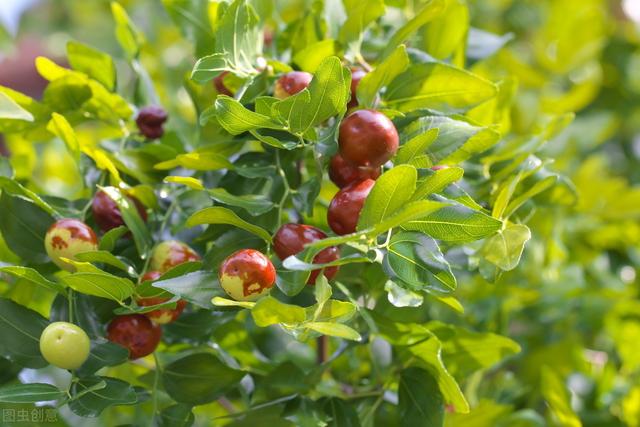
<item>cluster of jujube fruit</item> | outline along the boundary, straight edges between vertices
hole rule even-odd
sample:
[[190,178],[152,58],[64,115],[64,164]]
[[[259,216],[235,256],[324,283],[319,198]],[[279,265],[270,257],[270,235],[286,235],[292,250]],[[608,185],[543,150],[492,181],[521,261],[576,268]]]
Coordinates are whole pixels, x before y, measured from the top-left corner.
[[[338,236],[355,232],[359,216],[368,195],[382,171],[382,166],[394,156],[399,146],[399,138],[395,126],[383,113],[369,109],[352,110],[358,106],[356,95],[358,83],[367,73],[361,69],[352,67],[351,98],[347,107],[353,111],[341,122],[338,140],[339,152],[329,160],[329,177],[340,189],[331,201],[327,216],[329,226]],[[272,262],[265,254],[253,249],[242,249],[228,256],[219,266],[218,273],[221,287],[231,298],[241,301],[255,301],[270,291],[276,280],[276,271]],[[159,343],[162,335],[161,325],[175,321],[186,307],[187,301],[178,300],[174,308],[161,308],[141,314],[116,315],[108,324],[106,336],[109,340],[126,348],[132,360],[152,353]],[[46,251],[53,262],[62,269],[72,272],[76,269],[72,260],[79,253],[98,250],[98,239],[92,228],[80,220],[67,218],[56,221],[49,229],[45,238]],[[89,338],[78,326],[66,322],[56,322],[47,327],[40,338],[43,356],[51,363],[64,369],[75,369],[85,361],[89,353]],[[171,240],[156,245],[152,252],[148,269],[140,278],[141,284],[158,280],[164,273],[183,263],[202,260],[200,256],[185,243]],[[282,261],[303,251],[307,245],[327,237],[323,231],[310,225],[289,223],[281,226],[273,236],[273,250]],[[99,190],[92,200],[92,214],[94,222],[103,233],[125,224],[118,204],[105,191]],[[149,139],[157,139],[163,135],[167,114],[161,107],[151,106],[140,109],[136,121],[140,134]],[[307,88],[313,79],[313,75],[302,71],[292,71],[281,76],[275,83],[274,96],[282,100]],[[314,264],[327,265],[341,257],[339,247],[331,246],[317,253],[313,259]],[[321,271],[329,281],[338,274],[338,267],[330,265],[311,272],[307,284],[314,285]],[[163,296],[136,297],[137,306],[147,307],[165,303],[170,299]],[[226,71],[215,78],[213,84],[219,94],[233,96],[232,92],[225,84]],[[136,197],[127,196],[143,220],[147,221],[147,209]],[[73,357],[64,356],[70,350],[64,339],[74,341]]]

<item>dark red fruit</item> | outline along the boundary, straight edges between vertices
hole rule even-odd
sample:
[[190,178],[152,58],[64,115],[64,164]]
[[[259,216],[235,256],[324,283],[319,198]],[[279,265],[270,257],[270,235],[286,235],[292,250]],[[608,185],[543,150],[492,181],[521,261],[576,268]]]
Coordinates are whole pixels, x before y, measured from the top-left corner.
[[156,106],[148,106],[140,109],[139,113],[136,119],[136,123],[142,135],[150,139],[159,139],[164,133],[163,125],[166,121],[168,117],[167,113],[162,107]]
[[347,105],[348,108],[352,108],[358,106],[357,93],[357,88],[361,80],[367,73],[367,72],[359,68],[352,67],[351,72],[351,97],[349,102]]
[[341,156],[348,162],[356,166],[375,167],[380,167],[396,154],[399,144],[399,136],[393,123],[383,114],[377,111],[364,109],[354,112],[342,121],[339,131],[339,147]]
[[[281,226],[274,236],[273,242],[273,246],[276,253],[281,260],[285,260],[289,256],[297,254],[301,252],[307,244],[326,238],[326,234],[319,229],[309,225],[290,223]],[[340,255],[339,247],[333,246],[320,251],[313,259],[313,263],[320,264],[328,263],[337,260]],[[333,279],[338,272],[339,266],[324,268],[324,276],[329,280]],[[315,270],[311,272],[307,284],[314,284],[321,270]]]
[[274,92],[274,96],[280,99],[284,99],[290,96],[298,93],[308,87],[313,77],[312,74],[301,71],[292,71],[280,77],[276,82]]
[[138,314],[116,316],[110,323],[107,328],[107,336],[108,340],[120,345],[129,350],[129,357],[131,360],[146,356],[154,352],[160,341],[162,332],[160,327],[156,325],[144,315]]
[[[121,214],[120,210],[115,201],[108,196],[104,191],[98,191],[95,195],[92,204],[92,211],[94,220],[100,229],[105,232],[117,227],[125,224]],[[146,222],[147,220],[147,213],[143,204],[136,198],[132,196],[128,196],[129,200],[133,202],[141,218]]]
[[228,89],[224,83],[224,79],[227,74],[229,73],[228,71],[224,71],[213,79],[213,82],[217,92],[222,95],[233,96],[233,93]]
[[342,188],[352,183],[368,179],[377,179],[381,173],[381,167],[363,167],[355,166],[347,162],[338,154],[335,154],[331,159],[329,165],[329,176],[332,182],[341,188]]
[[341,190],[335,195],[330,204],[327,217],[329,225],[334,232],[339,235],[349,234],[355,232],[360,213],[367,197],[376,182],[370,178],[362,181],[351,184]]
[[266,294],[275,283],[276,275],[275,268],[269,259],[262,253],[256,250],[250,249],[244,249],[236,252],[225,259],[222,263],[219,270],[219,277],[221,286],[230,297],[238,301],[254,301]]

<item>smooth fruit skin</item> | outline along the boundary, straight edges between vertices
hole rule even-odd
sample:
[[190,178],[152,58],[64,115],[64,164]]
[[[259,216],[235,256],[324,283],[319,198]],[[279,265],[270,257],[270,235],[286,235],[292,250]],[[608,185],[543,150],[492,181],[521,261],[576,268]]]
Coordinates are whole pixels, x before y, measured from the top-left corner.
[[313,77],[312,74],[301,71],[292,71],[280,77],[276,82],[274,92],[274,96],[279,99],[283,99],[296,94],[308,87]]
[[45,249],[48,255],[55,264],[62,269],[72,272],[75,271],[75,266],[65,262],[60,258],[74,259],[75,255],[84,252],[98,250],[98,240],[96,235],[92,229],[86,224],[76,219],[67,218],[56,221],[49,229],[45,236]]
[[[181,314],[187,305],[186,301],[181,299],[177,301],[175,309],[166,308],[168,309],[158,309],[143,314],[157,324],[166,324],[175,321]],[[145,307],[160,304],[169,300],[169,298],[161,297],[147,297],[145,298],[140,298],[136,300],[137,304]],[[149,271],[143,275],[140,280],[142,282],[157,280],[161,275],[161,273],[157,271]]]
[[45,360],[51,364],[57,367],[70,370],[79,368],[88,358],[90,351],[90,340],[84,330],[74,324],[66,322],[54,322],[47,326],[43,331],[40,337],[39,344],[41,353]]
[[136,123],[142,135],[150,139],[159,139],[164,133],[163,125],[169,117],[166,112],[162,107],[156,106],[148,106],[140,109],[140,110],[136,119]]
[[[328,236],[319,229],[309,225],[290,223],[281,226],[273,237],[273,248],[280,259],[284,261],[288,257],[300,253],[307,244],[326,238]],[[320,264],[328,263],[337,260],[340,255],[340,251],[337,246],[333,246],[320,251],[313,259],[313,263]],[[339,266],[329,267],[324,269],[324,276],[329,280],[333,279],[338,272]],[[321,270],[313,270],[306,284],[314,285],[317,278]]]
[[255,301],[267,293],[275,283],[276,275],[275,268],[269,259],[262,253],[256,250],[250,249],[244,249],[236,252],[225,259],[222,263],[219,270],[219,277],[220,283],[225,292],[233,299],[239,301]]
[[218,93],[222,95],[233,96],[233,93],[228,89],[224,83],[224,79],[227,74],[229,73],[228,71],[224,71],[213,79],[213,83],[215,88]]
[[[92,204],[92,213],[95,221],[101,231],[106,232],[114,228],[124,225],[124,221],[121,214],[120,210],[115,201],[108,196],[104,191],[98,191],[95,195]],[[146,222],[147,220],[147,214],[146,210],[140,201],[136,198],[132,196],[128,196],[131,202],[133,202],[141,218]]]
[[362,181],[354,183],[340,190],[333,198],[328,209],[327,219],[330,227],[336,234],[341,235],[349,234],[355,232],[360,213],[367,197],[376,182],[370,178]]
[[162,333],[161,328],[153,323],[146,316],[139,314],[116,316],[110,323],[107,328],[107,336],[108,340],[120,345],[129,350],[129,357],[131,360],[146,356],[154,352],[160,341]]
[[340,125],[338,142],[341,156],[348,162],[356,166],[371,167],[380,167],[396,154],[399,144],[399,136],[393,123],[383,114],[374,110],[365,109],[356,111],[345,118]]
[[151,261],[149,266],[150,270],[157,271],[162,274],[176,266],[187,262],[200,261],[201,258],[194,250],[184,243],[176,240],[169,240],[159,244],[153,249]]
[[356,94],[357,94],[357,88],[361,80],[367,73],[367,72],[359,68],[352,67],[351,72],[351,83],[350,87],[351,91],[351,97],[349,102],[347,105],[348,108],[353,108],[357,106],[358,102]]
[[342,188],[352,183],[368,179],[377,179],[381,174],[381,167],[359,167],[347,162],[338,153],[330,159],[329,168],[329,176],[332,182],[340,188]]

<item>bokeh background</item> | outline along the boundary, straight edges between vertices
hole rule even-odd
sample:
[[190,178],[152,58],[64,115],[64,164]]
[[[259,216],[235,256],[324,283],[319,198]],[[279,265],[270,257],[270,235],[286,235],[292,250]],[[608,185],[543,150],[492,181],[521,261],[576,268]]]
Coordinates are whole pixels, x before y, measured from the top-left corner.
[[[532,213],[530,228],[535,232],[525,251],[522,265],[494,284],[473,275],[461,281],[458,293],[465,302],[466,314],[462,319],[443,310],[439,318],[475,329],[488,330],[511,337],[523,345],[522,353],[486,376],[465,379],[465,394],[475,409],[470,415],[452,415],[446,419],[450,426],[530,426],[545,425],[539,414],[549,379],[541,378],[540,366],[551,365],[567,379],[572,405],[585,426],[640,426],[640,291],[637,270],[640,266],[640,10],[640,0],[471,0],[455,19],[470,19],[471,26],[510,38],[505,48],[490,58],[473,65],[471,70],[495,80],[510,74],[507,83],[518,87],[515,107],[505,120],[515,134],[533,134],[549,113],[570,119],[573,111],[577,118],[565,129],[559,119],[558,134],[545,145],[546,156],[556,160],[549,168],[568,177],[566,191],[551,195],[555,202]],[[34,58],[42,54],[62,64],[67,40],[76,39],[119,57],[108,0],[6,0],[0,2],[0,83],[38,98],[46,84],[33,67]],[[194,46],[173,22],[159,0],[130,0],[121,2],[149,39],[140,58],[154,81],[161,101],[187,133],[197,118],[184,83],[193,65]],[[0,153],[12,156],[18,177],[27,177],[45,193],[74,198],[78,182],[61,143],[53,141],[31,144],[14,135],[0,143]],[[280,0],[274,3],[284,21],[310,5],[312,1]],[[122,420],[119,408],[107,410],[98,424],[115,425]],[[121,88],[134,84],[125,66],[118,72]],[[12,298],[19,300],[34,296],[15,288]],[[507,416],[515,408],[522,409],[517,418]],[[273,21],[274,29],[283,24]]]

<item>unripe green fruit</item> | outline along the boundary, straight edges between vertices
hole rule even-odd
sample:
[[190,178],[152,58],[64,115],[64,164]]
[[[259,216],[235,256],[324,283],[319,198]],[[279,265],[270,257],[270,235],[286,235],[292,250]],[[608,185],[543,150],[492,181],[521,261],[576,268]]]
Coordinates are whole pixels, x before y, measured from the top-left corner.
[[45,238],[45,250],[52,261],[62,269],[73,272],[76,267],[62,260],[61,258],[74,259],[76,255],[83,252],[94,251],[98,249],[98,240],[96,235],[90,227],[81,221],[76,219],[61,219],[54,223],[47,232]]
[[83,329],[74,324],[66,322],[54,322],[45,328],[41,335],[39,344],[42,355],[46,361],[53,365],[63,369],[78,369],[87,359],[90,352],[90,342],[89,338]]
[[160,272],[162,274],[174,267],[187,262],[201,261],[201,258],[194,250],[184,243],[176,240],[170,240],[168,241],[162,242],[153,249],[149,269]]

